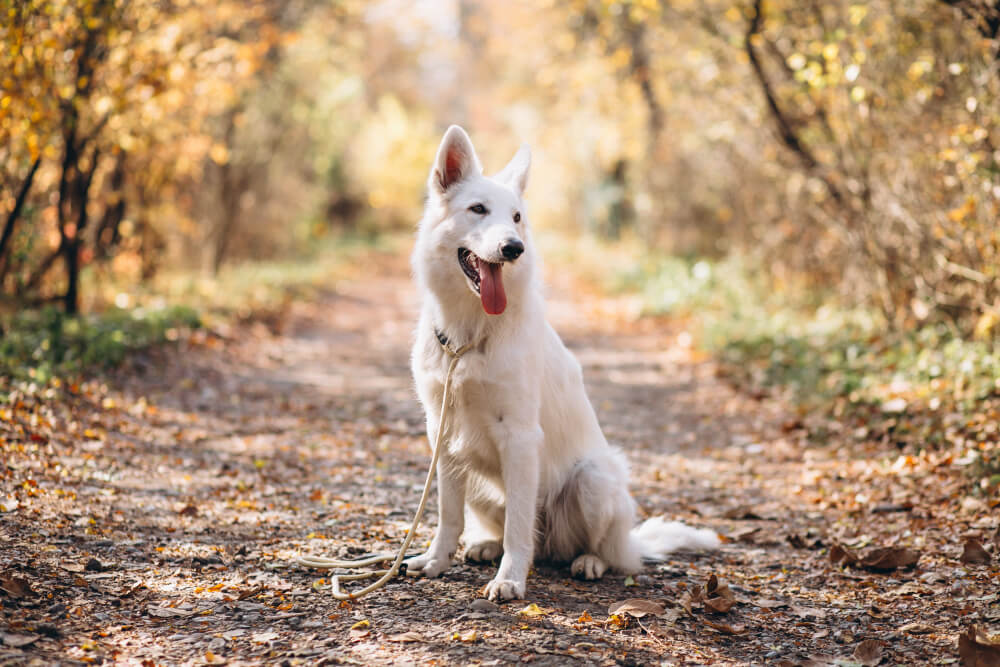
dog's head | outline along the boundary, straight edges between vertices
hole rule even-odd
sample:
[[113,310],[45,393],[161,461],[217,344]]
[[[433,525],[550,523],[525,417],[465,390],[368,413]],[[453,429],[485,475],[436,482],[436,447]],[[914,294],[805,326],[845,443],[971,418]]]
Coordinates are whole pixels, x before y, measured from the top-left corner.
[[477,298],[486,314],[498,315],[506,311],[508,295],[519,294],[531,278],[531,261],[533,254],[527,229],[528,221],[522,197],[530,164],[530,149],[524,144],[502,171],[491,177],[485,176],[469,137],[463,129],[453,125],[445,132],[429,176],[427,209],[421,227],[415,263],[417,272],[437,294],[462,299]]

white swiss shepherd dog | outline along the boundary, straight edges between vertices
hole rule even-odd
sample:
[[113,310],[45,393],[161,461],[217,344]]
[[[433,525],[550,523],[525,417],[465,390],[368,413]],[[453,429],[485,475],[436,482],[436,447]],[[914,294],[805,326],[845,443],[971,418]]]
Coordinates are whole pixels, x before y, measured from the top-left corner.
[[465,560],[484,562],[501,557],[498,572],[482,591],[490,600],[523,598],[533,558],[570,563],[573,576],[597,580],[609,569],[625,574],[640,571],[643,559],[656,560],[679,548],[716,548],[720,541],[716,533],[653,517],[635,528],[635,504],[628,491],[629,471],[625,455],[606,441],[584,387],[581,367],[546,320],[537,258],[523,197],[530,164],[530,149],[523,145],[506,167],[493,177],[485,176],[467,133],[456,125],[446,131],[429,176],[429,194],[411,262],[423,301],[412,356],[412,371],[432,442],[438,428],[445,377],[451,358],[442,345],[473,345],[458,363],[453,376],[453,398],[437,470],[439,525],[426,553],[406,560],[408,569],[435,578],[449,567],[464,534]]

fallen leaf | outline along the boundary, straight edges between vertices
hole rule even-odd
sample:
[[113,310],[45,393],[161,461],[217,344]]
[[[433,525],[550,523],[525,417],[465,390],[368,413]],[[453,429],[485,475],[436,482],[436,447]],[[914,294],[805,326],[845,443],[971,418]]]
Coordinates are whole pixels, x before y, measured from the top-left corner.
[[351,626],[350,630],[358,630],[370,627],[370,622],[366,619],[362,619]]
[[753,601],[753,605],[767,609],[774,609],[788,607],[788,603],[777,600],[769,599],[760,599]]
[[729,588],[727,584],[720,582],[715,574],[711,574],[704,588],[705,592],[703,604],[706,609],[717,613],[726,613],[736,604],[735,597]]
[[626,614],[635,618],[641,618],[647,615],[662,616],[665,612],[665,608],[658,603],[642,599],[628,599],[611,605],[608,607],[608,615],[620,615]]
[[238,594],[238,600],[241,601],[255,596],[263,590],[263,586],[259,586],[251,589],[245,589],[241,590]]
[[719,597],[714,598],[706,598],[703,602],[705,608],[718,613],[727,613],[736,603],[734,599]]
[[700,586],[687,591],[680,599],[680,604],[689,614],[693,613],[692,609],[696,605],[701,603],[704,596],[704,588]]
[[[267,643],[279,638],[279,634],[272,631],[257,633],[251,636],[251,641],[258,644],[262,644]],[[367,624],[367,620],[363,622]]]
[[724,634],[734,635],[743,634],[746,630],[746,626],[739,624],[732,625],[721,622],[714,622],[707,619],[703,619],[702,622],[707,626],[715,630]]
[[898,631],[913,634],[930,634],[936,632],[936,628],[933,627],[924,623],[916,622],[911,622],[900,627]]
[[844,547],[838,544],[833,544],[830,549],[828,557],[831,563],[837,564],[843,561],[847,564],[855,564],[857,561],[857,557],[855,556]]
[[881,642],[877,640],[868,639],[861,642],[857,645],[853,653],[853,658],[858,662],[865,667],[874,667],[882,661],[883,653]]
[[0,575],[0,590],[2,590],[15,599],[24,598],[35,594],[31,588],[29,583],[26,579],[12,575]]
[[749,506],[739,506],[725,511],[722,515],[723,518],[737,520],[765,520],[766,518]]
[[873,550],[860,560],[860,564],[863,568],[871,570],[890,570],[911,567],[917,563],[920,557],[920,552],[902,547],[886,547]]
[[182,508],[177,513],[182,516],[188,516],[193,517],[198,516],[198,508],[193,504],[189,503]]
[[15,510],[19,507],[19,501],[12,496],[0,496],[0,512],[11,512]]
[[147,613],[151,616],[162,618],[172,618],[187,617],[193,615],[195,611],[183,610],[174,608],[150,605],[147,609]]
[[207,664],[223,664],[227,661],[225,659],[215,654],[211,651],[206,651],[204,658]]
[[851,550],[838,544],[833,544],[830,549],[829,558],[832,563],[836,564],[842,562],[847,565],[877,572],[885,572],[914,566],[920,558],[920,552],[903,547],[885,547],[873,549],[863,556],[859,556]]
[[962,665],[969,667],[1000,667],[1000,638],[994,637],[988,637],[976,626],[972,624],[966,632],[959,636],[958,647]]
[[719,581],[717,577],[713,573],[710,577],[706,585],[706,592],[709,597],[720,597],[728,599],[735,599],[735,597],[726,583]]
[[757,535],[761,532],[761,528],[758,526],[753,526],[736,532],[729,536],[729,539],[733,541],[747,543],[753,543]]
[[518,612],[518,615],[529,617],[536,617],[543,616],[549,613],[549,611],[540,607],[535,603],[531,603]]
[[960,561],[965,564],[989,564],[992,560],[990,555],[979,541],[973,538],[968,538],[964,543]]
[[39,639],[41,635],[33,634],[0,633],[0,641],[6,645],[14,648],[18,648],[30,645]]
[[789,608],[790,613],[801,618],[809,618],[822,619],[826,617],[826,612],[823,610],[814,608],[795,605],[791,605]]
[[628,627],[631,621],[634,620],[632,616],[626,615],[610,614],[608,618],[605,622],[605,625],[610,625],[614,628],[619,630]]
[[388,639],[389,642],[401,643],[418,642],[423,641],[423,637],[419,633],[412,631],[406,632],[390,636]]

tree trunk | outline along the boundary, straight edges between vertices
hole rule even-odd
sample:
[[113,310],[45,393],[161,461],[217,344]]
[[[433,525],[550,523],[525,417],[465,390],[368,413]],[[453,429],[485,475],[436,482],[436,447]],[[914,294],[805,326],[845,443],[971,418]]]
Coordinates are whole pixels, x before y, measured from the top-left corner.
[[42,159],[40,155],[33,162],[18,194],[13,207],[9,213],[0,238],[0,281],[2,281],[9,265],[6,253],[7,246],[11,239],[22,209],[26,201],[36,173]]

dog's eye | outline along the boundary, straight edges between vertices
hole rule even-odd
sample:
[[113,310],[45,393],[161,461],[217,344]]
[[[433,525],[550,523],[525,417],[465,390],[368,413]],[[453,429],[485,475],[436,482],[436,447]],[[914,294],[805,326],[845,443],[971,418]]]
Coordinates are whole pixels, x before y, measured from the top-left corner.
[[485,206],[480,203],[470,206],[468,210],[474,213],[482,215],[488,212]]
[[518,212],[514,214],[513,219],[515,223],[519,223],[521,219],[521,214]]

